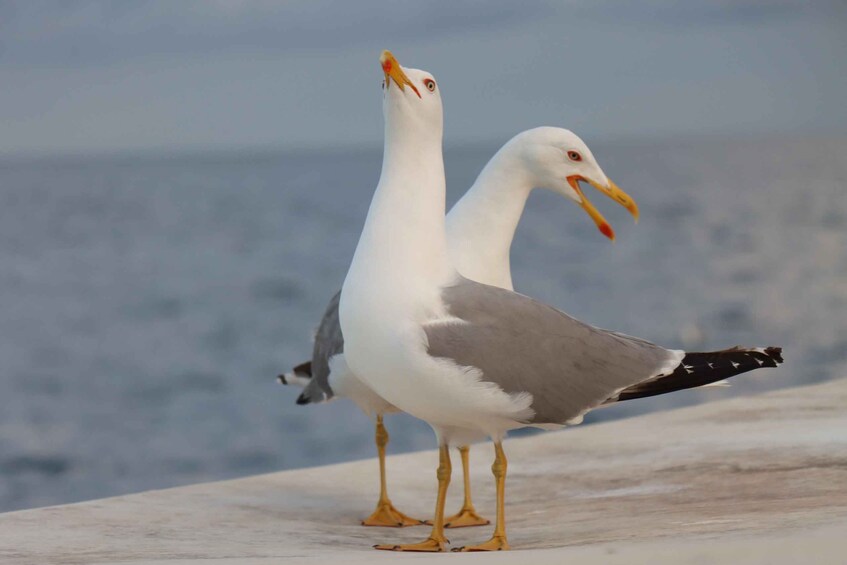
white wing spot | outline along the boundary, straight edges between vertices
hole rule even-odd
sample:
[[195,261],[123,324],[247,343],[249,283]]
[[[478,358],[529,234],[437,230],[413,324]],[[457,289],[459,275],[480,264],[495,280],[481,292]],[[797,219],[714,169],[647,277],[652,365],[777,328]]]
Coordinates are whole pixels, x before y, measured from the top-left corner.
[[737,368],[741,365],[739,363],[732,361],[733,368]]

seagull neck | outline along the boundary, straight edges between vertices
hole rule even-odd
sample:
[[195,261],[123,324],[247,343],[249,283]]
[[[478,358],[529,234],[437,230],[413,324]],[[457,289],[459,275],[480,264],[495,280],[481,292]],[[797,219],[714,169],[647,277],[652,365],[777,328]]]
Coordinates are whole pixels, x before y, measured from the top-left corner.
[[519,157],[502,150],[491,159],[467,193],[453,206],[447,218],[447,229],[450,252],[453,263],[463,276],[482,283],[512,289],[510,266],[510,250],[518,224],[533,186],[531,178]]
[[404,132],[387,131],[381,176],[368,215],[354,262],[361,261],[367,264],[367,270],[394,284],[406,285],[429,282],[439,284],[451,276],[452,271],[447,254],[445,227],[445,179],[440,135],[416,137]]

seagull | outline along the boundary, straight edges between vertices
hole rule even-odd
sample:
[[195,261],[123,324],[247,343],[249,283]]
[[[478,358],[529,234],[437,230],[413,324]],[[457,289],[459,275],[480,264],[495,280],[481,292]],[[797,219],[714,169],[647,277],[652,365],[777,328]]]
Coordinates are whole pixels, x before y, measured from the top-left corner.
[[[443,551],[448,542],[444,534],[444,504],[451,473],[449,445],[462,445],[487,436],[494,442],[495,459],[492,468],[497,494],[496,522],[492,537],[484,543],[459,549],[467,551],[508,550],[505,522],[505,482],[508,462],[501,442],[508,431],[528,426],[556,428],[581,418],[588,411],[624,397],[648,396],[721,380],[761,366],[773,367],[782,361],[780,348],[736,348],[718,352],[687,354],[683,351],[663,348],[648,341],[585,324],[552,307],[512,291],[464,278],[453,264],[447,238],[442,140],[443,115],[440,92],[431,73],[402,67],[388,50],[379,58],[386,81],[383,105],[385,136],[382,172],[340,297],[339,312],[346,364],[369,388],[392,405],[428,423],[435,432],[439,448],[438,487],[433,525],[429,537],[420,543],[376,545],[377,549],[404,551]],[[558,158],[569,159],[563,151]]]
[[[582,176],[602,192],[622,205],[637,219],[638,209],[634,200],[609,181],[586,144],[573,132],[559,127],[539,127],[519,133],[507,142],[488,162],[472,186],[450,211],[446,220],[448,246],[453,264],[463,276],[475,281],[509,290],[513,290],[509,254],[516,229],[531,191],[536,188],[545,188],[579,203],[589,214],[601,233],[614,240],[615,235],[610,225],[587,199],[580,200],[578,183],[575,188],[568,179]],[[385,476],[385,448],[389,438],[382,419],[384,415],[398,410],[376,394],[350,371],[343,359],[344,342],[338,319],[339,290],[330,300],[315,336],[312,360],[299,364],[288,373],[278,376],[281,383],[305,386],[297,404],[319,403],[337,397],[348,397],[376,420],[375,440],[380,467],[380,495],[374,512],[361,523],[368,526],[408,526],[422,523],[397,510],[388,497]],[[472,502],[469,469],[469,446],[463,445],[458,447],[462,462],[464,483],[464,504],[458,513],[445,519],[445,528],[488,525],[490,521],[478,515]],[[569,157],[564,161],[560,157],[563,152]]]

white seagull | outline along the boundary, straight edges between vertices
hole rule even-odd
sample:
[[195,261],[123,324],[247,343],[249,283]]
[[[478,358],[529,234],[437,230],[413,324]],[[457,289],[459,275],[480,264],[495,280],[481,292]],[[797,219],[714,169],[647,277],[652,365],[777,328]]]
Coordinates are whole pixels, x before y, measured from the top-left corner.
[[721,352],[693,354],[662,348],[647,341],[589,326],[547,305],[508,290],[475,282],[461,275],[454,266],[448,246],[445,216],[445,183],[442,154],[442,108],[439,89],[429,72],[402,68],[388,51],[379,58],[387,81],[383,105],[385,124],[384,158],[381,174],[340,298],[339,313],[347,365],[369,388],[394,406],[431,424],[439,443],[438,491],[432,532],[424,542],[405,545],[381,545],[376,548],[412,551],[444,551],[444,504],[451,469],[448,445],[463,445],[486,435],[495,442],[495,461],[492,467],[497,489],[496,526],[491,540],[464,550],[507,550],[504,515],[506,460],[501,441],[509,430],[527,426],[558,427],[581,417],[585,412],[626,395],[645,396],[718,381],[745,371],[782,362],[779,348],[733,349]]
[[[622,205],[637,219],[638,208],[632,199],[608,180],[585,143],[569,130],[552,127],[540,127],[519,133],[510,140],[492,157],[471,187],[446,216],[447,240],[452,262],[463,276],[475,281],[509,290],[513,290],[509,256],[515,232],[530,193],[534,188],[546,188],[577,202],[586,210],[604,235],[614,240],[612,228],[581,194],[573,179],[586,177],[596,187]],[[396,509],[388,497],[385,475],[385,448],[388,442],[388,434],[383,423],[383,415],[398,410],[374,392],[349,370],[343,358],[344,342],[338,319],[339,291],[330,301],[316,333],[311,361],[302,363],[278,378],[281,383],[305,386],[304,390],[297,400],[298,404],[318,403],[338,397],[349,397],[364,411],[376,419],[375,442],[377,446],[380,474],[380,495],[374,512],[361,523],[368,526],[408,526],[422,523]],[[445,519],[445,528],[485,525],[490,522],[476,513],[471,497],[469,467],[469,447],[463,444],[459,449],[463,466],[464,504],[458,513]]]

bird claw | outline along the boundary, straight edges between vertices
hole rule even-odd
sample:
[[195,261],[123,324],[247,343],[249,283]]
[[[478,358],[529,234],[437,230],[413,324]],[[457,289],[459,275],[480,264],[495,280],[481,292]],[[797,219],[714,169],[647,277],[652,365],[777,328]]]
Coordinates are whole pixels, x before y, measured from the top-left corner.
[[494,536],[489,540],[481,544],[473,546],[465,546],[452,549],[453,552],[469,552],[492,551],[496,551],[509,550],[510,548],[505,536]]
[[439,541],[431,537],[419,543],[411,544],[378,544],[373,546],[374,549],[392,551],[419,552],[441,552],[445,551],[445,543],[449,543],[449,540],[444,539]]
[[423,525],[423,521],[412,518],[404,514],[395,508],[391,502],[380,503],[372,514],[361,522],[363,526],[386,527],[406,527],[410,526]]
[[463,507],[459,513],[445,519],[445,528],[455,528],[481,526],[490,524],[490,520],[486,519],[478,514],[473,507]]

